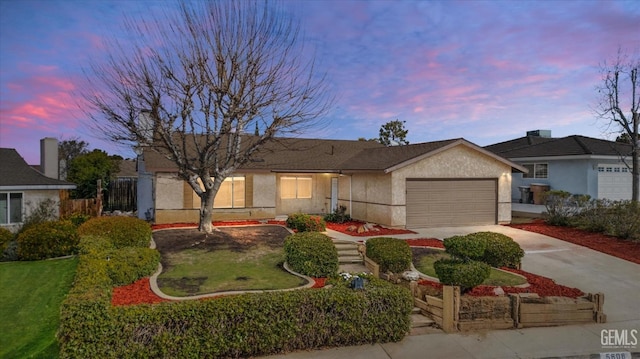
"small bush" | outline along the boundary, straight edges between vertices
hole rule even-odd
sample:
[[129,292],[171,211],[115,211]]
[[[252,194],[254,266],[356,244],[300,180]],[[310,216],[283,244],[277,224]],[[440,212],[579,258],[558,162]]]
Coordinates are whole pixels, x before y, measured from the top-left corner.
[[18,260],[16,250],[17,248],[16,235],[4,227],[0,227],[0,261],[9,261]]
[[[33,226],[41,223],[54,221],[58,220],[58,204],[55,200],[51,199],[47,199],[37,203],[25,217],[19,230],[18,233],[21,233]],[[27,203],[28,206],[31,206],[31,203]]]
[[319,233],[297,233],[287,237],[284,242],[285,260],[294,271],[312,277],[328,277],[336,275],[338,270],[338,256],[337,251],[331,239],[326,235]]
[[350,215],[346,213],[348,207],[341,205],[334,210],[334,212],[325,216],[324,219],[327,222],[338,223],[342,223],[346,222],[351,221],[351,219]]
[[511,238],[503,234],[492,232],[478,232],[465,236],[477,241],[483,241],[485,244],[485,250],[483,255],[478,260],[488,264],[493,267],[500,268],[500,267],[519,268],[524,252],[519,245]]
[[67,219],[73,223],[76,227],[78,227],[87,221],[91,218],[91,216],[87,214],[78,213],[74,213],[64,219]]
[[455,236],[444,239],[443,244],[445,248],[445,251],[453,256],[462,260],[480,260],[484,255],[486,248],[486,242],[469,236]]
[[121,217],[97,217],[89,220],[78,227],[78,233],[82,236],[106,236],[112,240],[115,248],[132,247],[147,247],[150,245],[151,233],[151,228],[149,224],[143,220],[131,217]]
[[160,258],[160,254],[156,249],[146,248],[128,247],[115,250],[103,252],[107,260],[107,272],[114,286],[128,285],[143,277],[149,276],[157,270]]
[[410,248],[406,241],[398,239],[385,237],[379,237],[375,238],[372,238],[366,241],[366,255],[380,265],[380,270],[383,272],[387,272],[400,273],[410,268],[410,265],[412,256]]
[[326,230],[326,223],[322,217],[301,213],[295,213],[289,215],[286,222],[286,226],[299,232],[322,232]]
[[57,221],[53,222],[46,222],[32,225],[26,230],[19,234],[17,238],[17,253],[20,260],[37,260],[68,255],[76,253],[78,249],[79,237],[73,224],[68,221]]
[[557,190],[544,192],[544,198],[546,210],[545,217],[546,222],[552,225],[563,226],[570,226],[574,216],[582,211],[589,202],[590,196],[586,195],[573,195],[567,191]]
[[441,283],[445,285],[460,286],[462,290],[467,290],[479,285],[489,277],[491,268],[488,264],[476,261],[465,261],[458,259],[438,259],[434,264],[434,269]]

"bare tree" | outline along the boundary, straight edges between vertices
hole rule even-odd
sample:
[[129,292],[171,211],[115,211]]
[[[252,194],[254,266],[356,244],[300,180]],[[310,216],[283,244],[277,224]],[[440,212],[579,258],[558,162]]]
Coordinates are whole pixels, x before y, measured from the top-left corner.
[[[136,146],[144,146],[163,155],[178,167],[178,177],[186,181],[201,199],[199,230],[212,232],[213,201],[224,179],[250,160],[259,148],[276,137],[299,132],[322,124],[321,116],[332,101],[327,95],[325,77],[316,70],[314,57],[305,51],[297,22],[284,9],[269,3],[242,1],[208,1],[179,4],[177,13],[166,12],[163,16],[146,19],[128,19],[124,28],[132,44],[115,40],[108,44],[108,59],[105,63],[93,62],[87,72],[89,84],[82,95],[88,104],[87,110],[96,131],[114,142]],[[146,121],[137,120],[141,112]],[[247,136],[246,131],[258,134]]]
[[640,188],[640,168],[639,164],[640,146],[639,126],[640,122],[640,83],[638,77],[638,71],[640,67],[640,58],[629,57],[619,48],[617,56],[612,64],[604,63],[601,67],[602,83],[598,88],[600,96],[600,101],[596,110],[599,117],[607,121],[611,125],[618,127],[621,135],[628,138],[631,145],[631,153],[621,155],[631,157],[631,163],[624,162],[631,171],[632,177],[632,200],[638,203]]

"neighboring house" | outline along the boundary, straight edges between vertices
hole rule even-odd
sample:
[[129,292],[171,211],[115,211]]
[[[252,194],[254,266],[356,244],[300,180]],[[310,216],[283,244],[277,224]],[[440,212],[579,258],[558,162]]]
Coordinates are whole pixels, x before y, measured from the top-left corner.
[[53,138],[46,138],[41,141],[41,162],[40,166],[41,172],[28,165],[15,149],[9,148],[0,148],[0,226],[15,230],[19,228],[26,215],[42,201],[50,199],[59,204],[60,198],[60,192],[77,188],[74,184],[56,179],[58,174],[57,161],[57,140]]
[[[527,136],[484,147],[489,151],[506,158],[527,168],[529,172],[525,174],[514,174],[512,182],[512,196],[514,201],[519,201],[521,197],[520,186],[529,186],[533,184],[546,184],[553,190],[562,190],[575,194],[589,195],[593,198],[617,200],[631,199],[632,181],[631,171],[622,160],[631,153],[631,145],[576,135],[559,138],[552,138],[549,130],[528,131]],[[630,164],[630,157],[626,157],[626,161]]]
[[[393,227],[419,228],[423,227],[507,223],[511,221],[511,171],[526,171],[524,168],[463,139],[458,139],[391,147],[385,147],[374,141],[358,141],[280,138],[263,146],[250,162],[224,181],[215,199],[214,220],[263,219],[273,218],[297,212],[324,214],[331,212],[339,205],[345,205],[353,218]],[[177,178],[175,165],[160,154],[147,148],[141,154],[138,165],[139,171],[138,201],[140,218],[155,219],[155,223],[197,222],[199,217],[200,200],[186,182]]]

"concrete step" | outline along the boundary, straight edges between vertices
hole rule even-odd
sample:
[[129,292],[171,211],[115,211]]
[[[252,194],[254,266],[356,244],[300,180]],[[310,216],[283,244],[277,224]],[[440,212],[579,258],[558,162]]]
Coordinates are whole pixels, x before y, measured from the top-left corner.
[[339,261],[340,264],[349,263],[364,263],[363,259],[359,255],[357,256],[340,256],[338,257]]
[[421,314],[422,309],[421,311],[421,309],[417,307],[413,307],[411,313],[412,314]]
[[337,251],[339,256],[345,255],[344,256],[360,255],[360,252],[355,249],[338,249]]

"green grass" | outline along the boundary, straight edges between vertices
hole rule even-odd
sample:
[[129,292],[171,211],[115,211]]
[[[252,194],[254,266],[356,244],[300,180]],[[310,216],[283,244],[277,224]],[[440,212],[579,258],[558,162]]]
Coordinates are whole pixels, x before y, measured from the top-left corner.
[[243,252],[224,250],[209,251],[194,249],[187,250],[174,254],[163,254],[164,258],[172,264],[162,272],[158,279],[158,284],[161,290],[166,294],[174,296],[185,296],[225,291],[246,290],[267,290],[293,288],[306,283],[306,281],[285,271],[281,266],[284,261],[283,248],[275,249],[266,246],[257,246]]
[[[526,279],[520,276],[493,268],[491,268],[490,276],[482,283],[483,285],[498,286],[512,286],[525,284],[527,283]],[[437,276],[433,267],[433,263],[437,260],[443,258],[450,258],[450,255],[440,250],[433,249],[429,254],[422,256],[418,262],[413,264],[418,271],[426,275],[437,278]]]
[[77,258],[24,262],[4,262],[0,264],[0,358],[57,358],[59,350],[58,343],[55,336],[59,325],[60,306],[71,286],[74,277],[77,264]]

